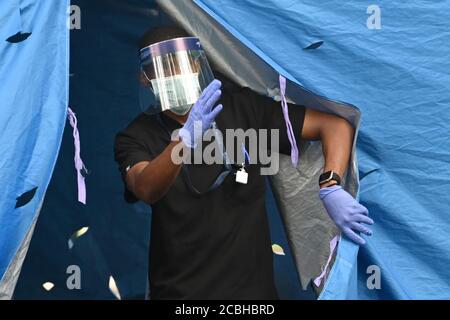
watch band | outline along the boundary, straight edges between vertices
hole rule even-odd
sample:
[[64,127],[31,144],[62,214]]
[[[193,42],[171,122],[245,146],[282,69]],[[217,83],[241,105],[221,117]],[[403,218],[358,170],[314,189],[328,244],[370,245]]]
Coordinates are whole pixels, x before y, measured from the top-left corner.
[[328,171],[320,175],[319,180],[319,185],[321,185],[330,181],[336,181],[336,184],[339,185],[341,184],[341,178],[336,172],[332,171]]

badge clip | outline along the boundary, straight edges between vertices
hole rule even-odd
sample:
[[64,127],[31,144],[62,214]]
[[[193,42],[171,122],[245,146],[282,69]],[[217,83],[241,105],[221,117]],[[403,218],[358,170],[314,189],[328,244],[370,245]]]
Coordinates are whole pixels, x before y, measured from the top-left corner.
[[248,174],[245,170],[243,166],[241,169],[236,172],[236,182],[242,184],[247,184],[248,182]]

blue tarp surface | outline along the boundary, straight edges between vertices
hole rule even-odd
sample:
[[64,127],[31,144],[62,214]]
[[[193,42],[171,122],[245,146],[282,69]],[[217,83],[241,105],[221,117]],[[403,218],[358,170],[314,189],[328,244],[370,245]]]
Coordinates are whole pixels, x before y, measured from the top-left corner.
[[68,31],[66,27],[66,14],[69,1],[56,1],[10,0],[0,4],[0,173],[1,192],[0,197],[0,279],[2,278],[30,228],[42,203],[57,157],[65,120],[68,97]]
[[[363,114],[357,145],[360,176],[360,201],[367,206],[376,223],[373,236],[359,253],[356,261],[356,248],[345,241],[340,248],[341,258],[335,266],[322,298],[395,299],[421,299],[450,298],[450,199],[450,90],[450,28],[450,1],[345,1],[242,0],[195,0],[199,5],[279,72],[318,95],[357,106]],[[369,290],[367,285],[369,265],[379,267],[382,287]],[[373,12],[369,6],[377,4],[381,14],[380,29],[367,28],[367,20],[371,21]],[[358,270],[358,291],[353,290],[351,272]],[[320,41],[324,42],[315,49],[303,49]]]

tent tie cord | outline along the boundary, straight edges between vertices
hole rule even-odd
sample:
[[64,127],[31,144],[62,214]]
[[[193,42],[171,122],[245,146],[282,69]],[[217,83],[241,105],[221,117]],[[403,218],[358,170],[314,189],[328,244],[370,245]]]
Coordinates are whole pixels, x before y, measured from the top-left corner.
[[[281,96],[281,103],[283,111],[283,114],[286,125],[288,137],[291,145],[291,160],[294,167],[297,167],[299,158],[299,153],[295,137],[290,120],[288,112],[288,107],[285,94],[286,90],[286,79],[283,75],[279,75],[280,90]],[[339,241],[339,236],[335,236],[330,242],[330,253],[326,264],[323,269],[321,274],[313,281],[316,286],[320,287],[322,280],[326,283],[327,277],[327,272],[330,263]]]
[[327,279],[327,271],[328,269],[334,253],[337,247],[339,240],[339,235],[336,235],[330,242],[330,253],[327,261],[326,264],[323,269],[321,274],[316,278],[313,280],[314,284],[319,288],[323,279],[325,283]]
[[85,173],[87,171],[83,162],[80,155],[81,150],[79,132],[77,126],[77,119],[75,114],[69,106],[68,109],[68,117],[71,127],[72,125],[73,131],[74,145],[75,149],[74,162],[75,168],[77,172],[78,196],[78,201],[86,205],[86,191],[85,178],[82,173],[82,169]]
[[295,137],[290,120],[288,110],[288,106],[285,95],[286,89],[286,79],[283,75],[279,75],[279,79],[281,98],[281,102],[283,113],[284,118],[286,125],[288,138],[291,145],[291,160],[294,167],[298,166],[299,153]]

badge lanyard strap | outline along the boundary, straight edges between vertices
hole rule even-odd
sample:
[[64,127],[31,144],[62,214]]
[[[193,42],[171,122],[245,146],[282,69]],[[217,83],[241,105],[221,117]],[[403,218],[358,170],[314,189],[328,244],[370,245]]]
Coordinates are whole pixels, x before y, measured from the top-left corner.
[[245,161],[250,164],[251,160],[250,156],[246,148],[244,143],[242,143],[242,152],[244,156],[244,167],[245,165]]
[[[193,184],[188,171],[186,167],[182,164],[182,170],[187,184],[191,192],[197,195],[203,195],[219,187],[224,181],[227,176],[233,171],[232,166],[227,153],[223,145],[223,139],[221,134],[219,138],[218,130],[217,126],[215,122],[212,123],[212,128],[214,132],[214,136],[219,146],[219,150],[222,154],[224,163],[225,171],[221,172],[213,183],[206,191],[202,192],[197,189]],[[170,132],[164,123],[159,113],[157,116],[158,120],[170,138],[171,136]]]

